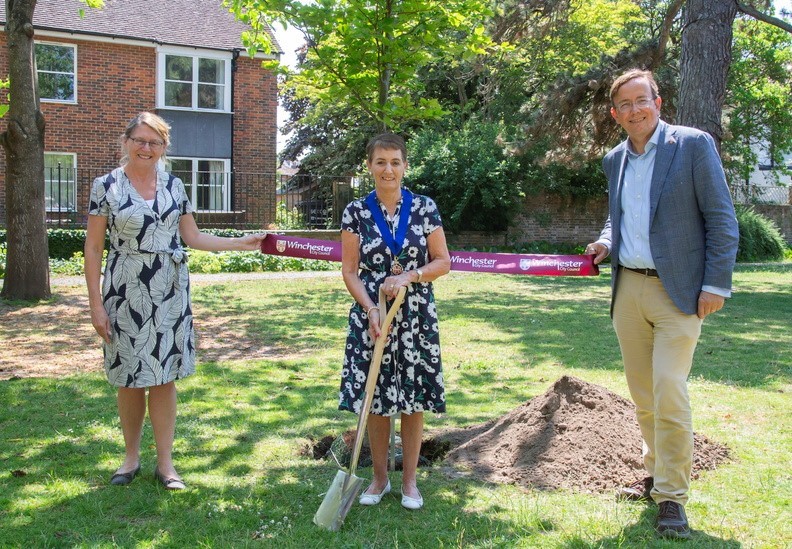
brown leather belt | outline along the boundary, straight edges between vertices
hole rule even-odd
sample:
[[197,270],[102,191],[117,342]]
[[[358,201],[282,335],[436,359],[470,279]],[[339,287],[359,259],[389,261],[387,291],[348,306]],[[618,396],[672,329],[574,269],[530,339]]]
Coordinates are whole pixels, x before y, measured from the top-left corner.
[[621,265],[620,264],[620,268],[646,276],[650,277],[659,278],[658,272],[656,270],[652,269],[632,268]]

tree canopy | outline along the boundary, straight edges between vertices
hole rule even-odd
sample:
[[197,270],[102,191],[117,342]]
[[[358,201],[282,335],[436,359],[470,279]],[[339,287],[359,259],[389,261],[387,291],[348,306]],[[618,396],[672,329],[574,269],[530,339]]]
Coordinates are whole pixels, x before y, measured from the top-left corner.
[[[772,143],[770,154],[777,160],[792,148],[790,41],[792,27],[787,20],[772,16],[772,1],[702,0],[501,0],[493,2],[421,2],[399,1],[301,3],[234,0],[231,7],[259,31],[251,47],[265,43],[261,24],[289,24],[301,30],[308,44],[297,71],[283,77],[283,98],[291,116],[287,129],[294,131],[283,155],[292,160],[300,158],[308,170],[341,173],[360,169],[364,139],[385,127],[412,137],[431,135],[449,142],[470,132],[469,121],[500,127],[496,141],[505,153],[520,156],[521,168],[513,185],[520,193],[536,187],[541,178],[531,166],[540,167],[549,190],[576,194],[602,191],[602,179],[591,174],[591,165],[622,136],[610,115],[609,86],[616,75],[632,67],[651,69],[660,83],[665,120],[700,127],[725,142],[723,156],[732,177],[742,177],[755,164],[758,143]],[[475,185],[468,181],[454,181],[455,185]]]
[[271,41],[265,25],[289,24],[304,35],[307,46],[300,71],[287,78],[286,86],[296,99],[308,98],[312,106],[304,113],[306,125],[320,121],[327,109],[335,111],[338,105],[349,105],[380,129],[400,130],[412,122],[441,118],[446,113],[437,99],[422,93],[423,83],[415,75],[425,65],[442,59],[450,68],[474,57],[484,55],[494,44],[485,31],[484,22],[493,14],[487,1],[479,0],[324,0],[308,3],[285,0],[228,0],[228,5],[236,16],[250,25],[253,30],[244,37],[250,49],[270,50]]

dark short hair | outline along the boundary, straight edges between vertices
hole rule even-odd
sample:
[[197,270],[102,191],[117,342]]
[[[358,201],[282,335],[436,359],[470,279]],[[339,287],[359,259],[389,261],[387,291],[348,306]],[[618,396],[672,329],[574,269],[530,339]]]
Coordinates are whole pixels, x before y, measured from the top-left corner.
[[639,69],[631,69],[617,78],[613,83],[610,89],[610,99],[612,104],[614,99],[614,98],[620,88],[626,83],[635,79],[643,78],[647,80],[650,86],[653,95],[652,99],[659,97],[659,89],[652,72]]
[[407,160],[407,151],[404,139],[399,135],[392,133],[382,133],[370,139],[366,148],[367,158],[369,162],[373,159],[374,150],[377,148],[382,148],[388,150],[392,150],[397,149],[401,151],[403,160],[405,163]]

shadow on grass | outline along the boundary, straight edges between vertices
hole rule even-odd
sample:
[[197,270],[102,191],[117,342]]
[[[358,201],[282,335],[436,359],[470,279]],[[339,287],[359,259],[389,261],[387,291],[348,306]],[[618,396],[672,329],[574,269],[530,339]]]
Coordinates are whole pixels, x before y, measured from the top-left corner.
[[[622,369],[617,340],[609,317],[610,285],[609,275],[597,277],[501,277],[497,284],[489,284],[486,275],[472,275],[436,287],[443,345],[477,346],[487,355],[480,358],[490,365],[497,362],[498,350],[507,346],[525,358],[525,367],[544,362],[572,368],[618,371]],[[708,380],[742,386],[760,387],[773,382],[783,375],[783,364],[789,353],[781,348],[792,348],[792,340],[786,327],[792,324],[792,292],[768,290],[764,284],[749,282],[747,291],[737,291],[723,310],[707,319],[694,361],[693,374]],[[316,349],[337,349],[340,368],[348,311],[352,301],[345,289],[324,285],[298,295],[286,294],[269,296],[267,311],[254,311],[227,286],[209,286],[197,290],[195,300],[218,315],[234,317],[244,336],[287,351],[303,353]],[[773,340],[778,347],[778,360],[754,360],[748,369],[740,356],[761,356]],[[455,330],[474,334],[463,341],[456,338]],[[451,376],[456,365],[445,360],[444,366]],[[489,328],[479,331],[468,329],[471,323]],[[468,354],[468,365],[477,358]]]
[[330,344],[342,346],[346,328],[346,314],[351,304],[351,299],[346,290],[324,287],[321,292],[273,296],[269,298],[271,303],[266,311],[256,310],[240,298],[234,295],[233,286],[223,285],[215,285],[197,288],[192,296],[194,302],[211,310],[213,315],[235,317],[248,338],[253,338],[265,345],[271,345],[282,349],[287,352],[300,352],[310,348],[325,347]]
[[[641,547],[674,548],[681,547],[679,540],[663,539],[656,534],[654,527],[657,511],[657,505],[646,505],[636,523],[626,526],[618,535],[606,537],[592,542],[579,537],[568,541],[562,546],[569,549]],[[691,528],[691,537],[684,545],[698,548],[737,549],[743,547],[739,541],[727,540],[710,535],[705,532]]]
[[[435,469],[420,470],[422,489],[431,506],[418,514],[401,509],[398,497],[390,497],[374,510],[354,505],[340,533],[323,532],[312,524],[312,518],[335,473],[334,464],[298,457],[293,440],[308,430],[328,428],[323,424],[307,426],[315,410],[306,404],[328,390],[320,385],[301,394],[279,393],[286,375],[274,380],[260,380],[263,406],[272,403],[284,410],[280,418],[261,420],[272,415],[251,406],[259,399],[242,399],[243,410],[235,409],[227,391],[194,383],[180,393],[180,419],[177,425],[177,464],[189,488],[179,493],[165,491],[152,477],[154,453],[150,433],[144,433],[143,472],[127,488],[107,485],[112,469],[102,465],[109,455],[123,457],[123,446],[116,419],[114,392],[102,379],[76,376],[60,380],[22,380],[0,383],[0,398],[9,405],[0,414],[0,456],[5,470],[0,472],[3,539],[11,546],[139,545],[196,546],[209,543],[215,546],[243,546],[255,539],[275,541],[286,547],[357,546],[364,542],[373,546],[428,546],[439,541],[450,546],[458,539],[485,541],[497,535],[507,539],[532,535],[554,527],[546,521],[527,526],[499,520],[499,505],[488,506],[486,512],[467,512],[458,520],[453,520],[478,484],[463,480],[448,481]],[[220,371],[232,385],[252,382],[262,370],[254,368],[238,375]],[[261,451],[271,438],[285,439],[284,447]],[[215,415],[201,414],[201,410],[220,410]],[[220,448],[212,448],[211,441],[221,441]],[[254,455],[263,456],[259,463],[249,458]],[[370,476],[370,470],[363,470],[361,476]],[[328,416],[324,422],[338,424]]]

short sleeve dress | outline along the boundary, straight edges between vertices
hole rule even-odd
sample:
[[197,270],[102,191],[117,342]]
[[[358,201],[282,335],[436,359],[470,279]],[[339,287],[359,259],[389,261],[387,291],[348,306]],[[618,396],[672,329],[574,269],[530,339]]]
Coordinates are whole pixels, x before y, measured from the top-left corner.
[[102,285],[104,306],[110,319],[112,336],[110,344],[104,343],[104,365],[109,383],[117,387],[142,388],[165,384],[195,372],[195,347],[186,253],[181,245],[179,226],[180,216],[194,212],[181,180],[163,171],[158,171],[156,195],[153,205],[149,205],[134,188],[121,167],[117,168],[110,173],[94,180],[90,194],[89,214],[107,217],[110,243]]
[[[402,307],[395,317],[389,342],[384,351],[380,373],[372,403],[372,413],[387,416],[403,413],[408,414],[427,411],[438,413],[445,412],[445,397],[439,337],[438,318],[431,282],[411,284]],[[378,303],[379,286],[390,273],[393,254],[383,239],[365,199],[352,201],[345,209],[342,219],[342,229],[360,236],[360,252],[359,275],[373,303]],[[374,344],[368,333],[368,319],[362,307],[356,302],[350,310],[338,408],[359,414]],[[428,196],[414,195],[403,248],[398,258],[405,271],[420,268],[430,261],[426,237],[443,226],[436,204]],[[401,201],[393,218],[398,221],[401,207]],[[377,202],[387,220],[387,213],[383,205]]]

